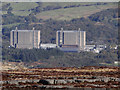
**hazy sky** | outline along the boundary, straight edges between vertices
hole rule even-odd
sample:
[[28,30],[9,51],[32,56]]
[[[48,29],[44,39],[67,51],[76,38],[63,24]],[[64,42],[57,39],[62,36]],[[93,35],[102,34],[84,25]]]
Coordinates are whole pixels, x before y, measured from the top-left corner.
[[41,2],[39,1],[46,2],[119,2],[120,0],[0,0],[0,1],[5,2]]

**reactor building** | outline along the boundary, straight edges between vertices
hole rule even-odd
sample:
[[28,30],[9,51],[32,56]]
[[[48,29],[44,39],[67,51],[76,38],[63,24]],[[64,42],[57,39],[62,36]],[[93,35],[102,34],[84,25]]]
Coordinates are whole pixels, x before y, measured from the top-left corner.
[[61,29],[61,30],[56,32],[56,43],[57,47],[64,51],[83,51],[85,49],[86,43],[86,31],[81,31],[80,29],[78,30],[74,30],[70,31]]
[[19,30],[15,29],[17,30],[12,30],[10,33],[10,45],[15,48],[28,49],[39,48],[40,46],[40,30],[33,30],[35,29],[31,30]]

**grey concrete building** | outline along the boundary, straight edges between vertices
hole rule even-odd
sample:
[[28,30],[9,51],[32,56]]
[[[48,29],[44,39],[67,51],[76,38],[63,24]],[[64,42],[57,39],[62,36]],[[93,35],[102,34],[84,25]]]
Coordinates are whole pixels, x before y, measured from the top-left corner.
[[80,31],[80,29],[78,30],[74,30],[70,31],[61,29],[61,30],[56,32],[56,43],[57,47],[66,48],[64,47],[69,48],[74,48],[72,49],[76,48],[74,49],[79,48],[76,50],[84,50],[86,43],[86,32],[84,31]]
[[19,48],[23,48],[21,49],[28,48],[26,49],[39,48],[40,46],[40,30],[19,30],[15,29],[17,30],[12,30],[10,33],[10,44],[12,47]]

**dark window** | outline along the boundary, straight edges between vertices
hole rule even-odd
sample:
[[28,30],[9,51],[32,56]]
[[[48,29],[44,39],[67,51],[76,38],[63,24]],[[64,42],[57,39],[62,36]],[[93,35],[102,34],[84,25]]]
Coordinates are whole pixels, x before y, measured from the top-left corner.
[[64,44],[64,31],[63,33],[62,37],[63,35],[62,40],[62,44]]
[[18,31],[17,33],[17,44],[18,42]]
[[11,33],[13,33],[12,38],[13,36],[13,46],[14,44],[14,31]]
[[17,47],[16,43],[15,45],[15,49]]

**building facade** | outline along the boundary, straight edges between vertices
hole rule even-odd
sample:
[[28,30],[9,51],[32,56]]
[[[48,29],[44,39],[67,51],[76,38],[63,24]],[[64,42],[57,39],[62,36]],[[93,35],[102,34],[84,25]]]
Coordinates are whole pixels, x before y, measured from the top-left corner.
[[59,30],[61,31],[57,31],[56,34],[56,43],[57,47],[59,47],[66,48],[64,47],[69,48],[78,48],[78,50],[84,50],[86,43],[86,32],[84,31],[77,30],[71,31],[63,30]]
[[12,30],[10,34],[10,44],[12,47],[19,48],[23,48],[24,49],[25,48],[30,49],[35,48],[39,48],[40,46],[40,30]]

